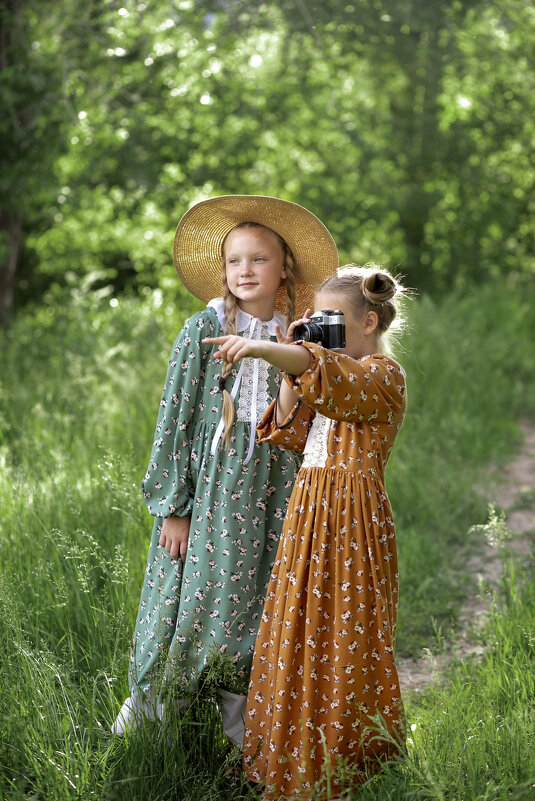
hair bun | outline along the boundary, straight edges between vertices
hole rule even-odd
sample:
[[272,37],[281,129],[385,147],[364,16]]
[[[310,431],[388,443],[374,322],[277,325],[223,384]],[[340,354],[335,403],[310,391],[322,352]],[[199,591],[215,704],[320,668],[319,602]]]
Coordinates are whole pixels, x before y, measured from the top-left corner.
[[391,299],[395,296],[397,289],[396,281],[387,273],[380,271],[374,271],[363,278],[362,285],[362,292],[367,301],[373,304],[381,304]]

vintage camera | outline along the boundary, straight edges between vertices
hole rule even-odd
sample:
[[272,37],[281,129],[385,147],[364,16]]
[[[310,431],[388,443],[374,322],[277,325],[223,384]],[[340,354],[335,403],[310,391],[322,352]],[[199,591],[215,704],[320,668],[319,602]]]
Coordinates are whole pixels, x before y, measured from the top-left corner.
[[345,348],[345,322],[343,313],[339,310],[322,310],[311,314],[309,323],[304,323],[296,327],[293,334],[294,341],[302,340],[308,342],[319,343],[324,347],[331,350],[341,350]]

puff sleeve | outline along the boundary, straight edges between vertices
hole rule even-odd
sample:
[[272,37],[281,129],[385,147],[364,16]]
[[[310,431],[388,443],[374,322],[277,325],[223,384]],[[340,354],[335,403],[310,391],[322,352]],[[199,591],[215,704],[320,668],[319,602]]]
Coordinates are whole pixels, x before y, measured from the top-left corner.
[[378,354],[363,357],[358,360],[344,354],[325,349],[316,343],[299,342],[310,351],[311,359],[310,367],[302,374],[297,376],[283,373],[285,380],[301,399],[312,409],[329,418],[344,421],[385,423],[391,425],[403,418],[406,406],[406,395],[405,372],[397,362],[386,356]]
[[257,427],[258,439],[262,442],[268,442],[288,450],[302,452],[305,446],[311,423],[316,413],[299,399],[287,417],[279,426],[276,422],[276,399],[271,402]]
[[160,406],[149,465],[142,484],[145,503],[149,512],[155,517],[186,516],[191,513],[194,493],[190,461],[194,424],[200,422],[203,412],[201,397],[207,357],[210,349],[201,347],[201,339],[206,336],[212,336],[216,327],[214,316],[208,311],[198,313],[188,320],[181,331],[172,349]]

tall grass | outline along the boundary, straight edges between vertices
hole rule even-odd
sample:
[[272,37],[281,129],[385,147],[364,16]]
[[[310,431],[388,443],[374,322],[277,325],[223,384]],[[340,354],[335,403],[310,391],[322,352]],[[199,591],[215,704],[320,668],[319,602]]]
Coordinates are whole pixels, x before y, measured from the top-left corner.
[[[1,340],[0,379],[0,799],[74,799],[254,799],[254,791],[230,773],[235,755],[228,753],[210,694],[191,709],[184,723],[171,718],[168,737],[150,729],[126,740],[113,739],[108,728],[127,692],[126,676],[130,641],[151,527],[138,487],[147,463],[169,348],[181,322],[193,309],[178,312],[153,303],[123,300],[115,307],[82,298],[62,306],[40,308],[19,318]],[[477,547],[477,533],[468,534],[473,524],[484,522],[487,500],[472,489],[487,484],[488,464],[505,460],[518,438],[517,420],[534,409],[530,354],[517,343],[530,341],[534,315],[528,305],[508,299],[501,291],[487,288],[474,297],[414,301],[410,310],[412,334],[405,339],[401,358],[408,371],[409,413],[387,475],[399,536],[401,588],[399,648],[409,654],[432,642],[438,627],[450,625],[471,578],[458,579],[466,548]],[[523,679],[533,648],[507,616],[529,631],[532,599],[509,578],[507,604],[492,618],[509,650],[492,650],[492,668],[462,668],[451,686],[452,697],[432,692],[409,711],[416,726],[408,762],[376,778],[358,794],[389,798],[502,798],[489,789],[501,762],[508,781],[528,782],[530,774],[527,746],[517,747],[517,758],[499,745],[508,727],[525,725],[526,743],[533,745],[532,730],[520,707],[529,712],[528,684]],[[505,673],[499,712],[506,724],[487,714],[482,725],[469,716],[482,705],[487,677]],[[468,767],[482,758],[476,747],[493,752],[473,777]],[[431,795],[432,786],[468,787],[456,794]],[[508,667],[519,657],[517,685]],[[456,747],[448,753],[446,743],[449,737]],[[492,720],[498,733],[491,738]]]
[[422,801],[527,801],[535,797],[535,586],[528,576],[517,576],[512,565],[506,565],[503,582],[504,600],[496,602],[484,635],[488,651],[480,663],[460,663],[451,670],[449,683],[445,687],[430,689],[408,708],[409,734],[407,758],[398,764],[391,764],[364,786],[357,795],[359,801],[405,801],[412,798]]
[[395,447],[387,480],[397,525],[400,566],[399,650],[407,654],[427,645],[436,632],[455,623],[461,599],[470,591],[472,578],[463,569],[469,551],[481,546],[482,538],[476,529],[469,535],[470,526],[485,519],[488,500],[496,480],[496,467],[510,456],[520,439],[519,421],[534,414],[535,401],[531,343],[535,312],[527,298],[511,297],[504,288],[486,286],[464,297],[447,296],[438,303],[424,297],[413,303],[410,312],[411,333],[403,343],[399,357],[408,372],[408,414]]

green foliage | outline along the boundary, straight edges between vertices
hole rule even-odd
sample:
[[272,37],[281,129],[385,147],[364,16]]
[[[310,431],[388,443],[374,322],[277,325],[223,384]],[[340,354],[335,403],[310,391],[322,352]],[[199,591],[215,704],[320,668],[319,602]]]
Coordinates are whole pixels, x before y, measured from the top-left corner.
[[[65,132],[61,96],[61,68],[58,47],[50,21],[44,13],[47,4],[41,0],[28,9],[25,3],[8,0],[0,10],[0,29],[2,33],[0,68],[0,93],[3,111],[0,121],[0,196],[1,200],[0,211],[10,213],[22,213],[24,217],[36,218],[53,197],[54,161],[62,151]],[[40,41],[33,41],[30,33],[39,18]]]
[[[172,286],[171,245],[175,223],[193,202],[211,195],[230,193],[276,194],[301,203],[317,213],[333,233],[344,261],[381,261],[400,266],[414,286],[433,292],[512,272],[533,285],[534,259],[532,142],[534,134],[532,53],[535,42],[535,15],[530,4],[515,0],[490,4],[477,0],[387,3],[383,0],[283,2],[221,3],[178,0],[164,4],[55,1],[34,4],[23,17],[4,14],[4,26],[26,45],[12,49],[10,67],[1,71],[1,88],[11,112],[2,130],[6,144],[2,158],[3,203],[24,217],[26,237],[18,283],[20,298],[40,298],[44,283],[88,280],[93,287],[112,285],[115,289]],[[28,110],[23,149],[15,121],[23,108]]]

